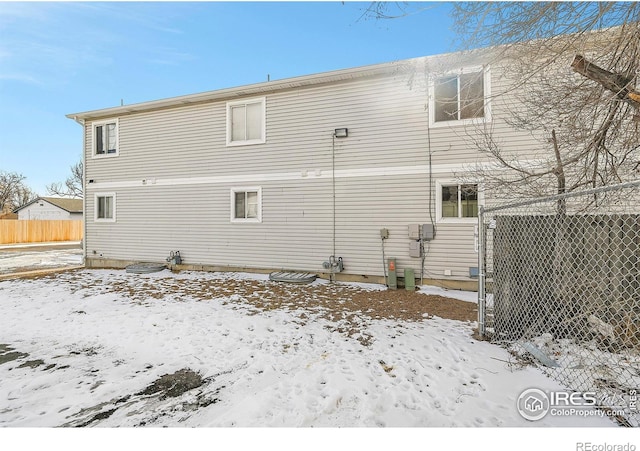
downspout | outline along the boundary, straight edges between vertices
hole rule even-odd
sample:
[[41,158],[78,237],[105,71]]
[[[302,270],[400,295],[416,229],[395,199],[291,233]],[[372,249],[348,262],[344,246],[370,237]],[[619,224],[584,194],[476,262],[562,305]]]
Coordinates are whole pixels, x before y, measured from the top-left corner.
[[86,168],[86,151],[85,147],[86,143],[86,138],[85,119],[78,119],[76,115],[72,118],[75,122],[82,126],[83,133],[82,134],[82,155],[83,173],[82,177],[83,195],[83,237],[82,241],[83,255],[83,262],[86,268],[87,249],[86,247],[87,227],[86,199]]
[[[332,135],[332,255],[335,256],[336,254],[336,192],[335,169],[335,131]],[[335,275],[332,267],[331,276],[330,276],[332,284],[335,281]]]

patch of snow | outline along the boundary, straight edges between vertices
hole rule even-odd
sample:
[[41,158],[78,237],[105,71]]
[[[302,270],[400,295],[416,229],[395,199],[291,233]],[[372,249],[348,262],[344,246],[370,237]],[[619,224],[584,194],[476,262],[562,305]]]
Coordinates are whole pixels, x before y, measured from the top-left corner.
[[477,303],[477,299],[478,293],[476,292],[459,290],[447,289],[435,286],[427,285],[421,285],[419,291],[420,293],[443,296],[468,302]]
[[73,246],[80,247],[82,243],[81,241],[56,241],[54,242],[45,242],[25,243],[3,244],[0,245],[0,250],[13,250],[27,248],[41,248],[52,247],[69,246]]
[[[44,363],[36,367],[21,366],[21,359],[0,364],[0,427],[58,427],[96,412],[115,409],[111,414],[91,424],[102,426],[181,426],[185,427],[276,426],[390,427],[407,426],[431,427],[558,426],[616,426],[603,417],[547,417],[534,423],[521,418],[515,408],[517,398],[524,389],[561,390],[561,386],[533,367],[517,368],[506,349],[472,339],[472,324],[436,318],[415,322],[372,320],[362,326],[375,339],[365,347],[354,337],[339,333],[328,320],[307,310],[270,310],[257,313],[247,304],[232,301],[233,296],[205,300],[172,296],[171,292],[155,293],[142,301],[132,299],[126,292],[110,292],[108,288],[123,282],[137,290],[161,277],[192,280],[249,278],[263,281],[268,275],[189,273],[174,274],[168,271],[139,276],[115,270],[84,270],[43,279],[0,281],[0,342],[29,355],[28,360],[42,359]],[[160,377],[187,367],[200,373],[209,383],[178,398],[160,399],[136,395]]]
[[36,269],[53,267],[82,265],[83,261],[82,249],[62,249],[42,251],[32,251],[27,249],[25,250],[6,252],[0,253],[0,272],[9,272],[14,269],[19,268],[32,268]]
[[[384,291],[388,289],[385,285],[381,284],[370,283],[354,282],[337,282],[338,284],[356,287],[369,291]],[[329,281],[324,281],[327,282]]]

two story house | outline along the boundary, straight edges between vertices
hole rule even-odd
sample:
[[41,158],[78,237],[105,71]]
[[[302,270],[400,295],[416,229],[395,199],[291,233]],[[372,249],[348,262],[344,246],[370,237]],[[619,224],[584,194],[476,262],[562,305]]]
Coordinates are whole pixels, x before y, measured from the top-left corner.
[[472,141],[486,126],[499,133],[507,148],[526,154],[532,135],[512,129],[504,122],[504,102],[510,102],[499,67],[490,65],[482,52],[440,55],[322,73],[67,115],[82,125],[84,133],[86,267],[122,267],[135,262],[164,262],[171,252],[180,251],[185,269],[268,272],[278,270],[306,271],[323,275],[337,271],[336,279],[384,282],[390,257],[398,271],[409,268],[426,283],[435,282],[448,287],[474,288],[477,263],[477,211],[487,195],[481,183],[459,178],[471,164],[483,161]]

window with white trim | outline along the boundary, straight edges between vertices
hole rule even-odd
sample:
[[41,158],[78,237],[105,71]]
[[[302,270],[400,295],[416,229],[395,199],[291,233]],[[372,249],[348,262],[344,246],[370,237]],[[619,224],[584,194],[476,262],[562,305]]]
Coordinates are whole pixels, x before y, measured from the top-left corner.
[[116,218],[116,197],[115,193],[95,193],[95,222],[115,222]]
[[479,68],[474,70],[464,70],[459,73],[445,75],[434,79],[430,91],[432,100],[430,118],[432,125],[441,125],[457,121],[467,121],[490,120],[487,100],[489,93],[489,73],[488,69]]
[[231,222],[262,222],[262,191],[260,187],[253,187],[251,188],[231,188]]
[[103,156],[114,156],[118,154],[118,119],[93,123],[93,155],[98,157]]
[[477,218],[478,212],[478,184],[439,184],[440,218]]
[[258,144],[266,142],[265,134],[266,123],[265,119],[266,107],[266,102],[264,97],[261,98],[249,99],[227,103],[227,145],[243,145]]

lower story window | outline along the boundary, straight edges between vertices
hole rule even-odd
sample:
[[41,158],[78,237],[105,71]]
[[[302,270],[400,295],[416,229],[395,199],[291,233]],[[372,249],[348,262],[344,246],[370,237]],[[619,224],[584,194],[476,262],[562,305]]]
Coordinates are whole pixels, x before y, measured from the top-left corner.
[[235,188],[231,190],[231,222],[261,222],[262,199],[261,198],[261,188],[257,188]]
[[96,194],[95,199],[95,221],[115,222],[115,200],[116,198],[114,193],[110,193],[106,194]]
[[441,185],[441,206],[442,218],[473,218],[477,217],[478,211],[478,184],[460,184],[456,185]]

